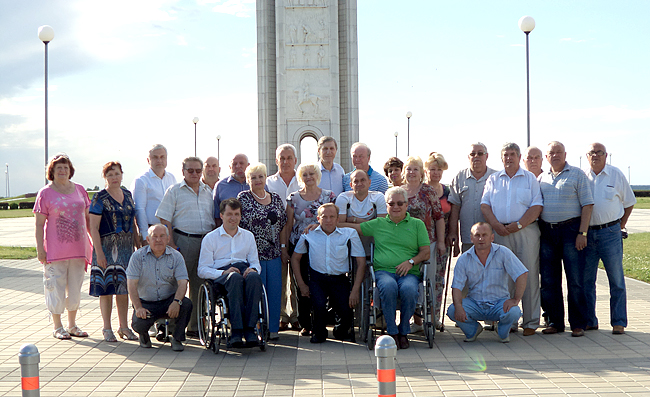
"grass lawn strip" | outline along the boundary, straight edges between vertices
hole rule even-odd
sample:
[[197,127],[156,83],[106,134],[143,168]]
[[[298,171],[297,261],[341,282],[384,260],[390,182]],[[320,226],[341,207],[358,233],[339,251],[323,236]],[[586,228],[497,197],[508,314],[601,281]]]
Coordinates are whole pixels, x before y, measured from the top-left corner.
[[29,259],[36,258],[37,252],[35,247],[4,247],[0,246],[0,259]]

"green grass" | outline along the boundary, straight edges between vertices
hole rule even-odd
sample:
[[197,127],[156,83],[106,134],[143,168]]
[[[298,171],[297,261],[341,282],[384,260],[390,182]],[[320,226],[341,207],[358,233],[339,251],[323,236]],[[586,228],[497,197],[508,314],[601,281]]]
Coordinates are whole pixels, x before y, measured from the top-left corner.
[[637,202],[634,207],[636,209],[650,209],[650,197],[637,197]]
[[624,240],[624,245],[623,266],[625,275],[638,280],[646,282],[650,282],[650,249],[648,248],[650,245],[650,232],[646,233],[640,233],[630,234],[628,238]]
[[36,258],[37,254],[36,248],[32,247],[0,247],[0,259],[29,259]]
[[33,217],[33,210],[31,209],[16,209],[14,210],[0,210],[0,219],[7,218]]

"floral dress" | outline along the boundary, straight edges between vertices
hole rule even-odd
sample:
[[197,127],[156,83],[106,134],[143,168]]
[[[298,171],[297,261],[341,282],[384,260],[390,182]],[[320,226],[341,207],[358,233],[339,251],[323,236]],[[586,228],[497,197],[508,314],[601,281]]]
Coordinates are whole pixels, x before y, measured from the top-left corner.
[[322,189],[320,196],[316,200],[308,201],[303,199],[299,191],[291,193],[287,199],[287,203],[294,210],[294,221],[292,231],[291,229],[290,242],[295,246],[307,225],[318,223],[317,216],[318,208],[322,205],[328,203],[334,203],[336,199],[336,195],[331,190]]
[[269,261],[281,256],[279,236],[281,231],[287,223],[287,217],[285,207],[283,201],[277,193],[267,193],[271,195],[271,200],[270,204],[266,205],[259,203],[253,196],[252,192],[249,190],[239,193],[237,198],[241,202],[242,210],[240,225],[243,229],[249,230],[255,237],[259,257],[260,261]]
[[408,206],[407,210],[411,216],[421,220],[425,223],[431,244],[436,241],[435,228],[435,222],[444,217],[439,199],[435,191],[431,186],[422,183],[416,195],[408,198]]
[[[124,199],[122,203],[117,202],[104,188],[94,196],[89,210],[90,214],[101,215],[99,230],[101,241],[101,247],[108,263],[106,269],[99,267],[97,263],[96,251],[93,251],[89,295],[94,296],[127,294],[127,288],[126,271],[131,255],[134,251],[133,230],[132,226],[135,215],[135,206],[130,191],[122,188]],[[95,250],[100,248],[95,246]]]

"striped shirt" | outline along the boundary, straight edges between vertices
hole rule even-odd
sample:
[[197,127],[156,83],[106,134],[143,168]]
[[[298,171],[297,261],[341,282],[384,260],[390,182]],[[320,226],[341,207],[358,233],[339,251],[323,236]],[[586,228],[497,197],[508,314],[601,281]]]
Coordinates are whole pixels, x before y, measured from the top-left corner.
[[474,246],[460,256],[455,266],[452,287],[461,290],[468,284],[468,297],[477,302],[494,303],[502,299],[510,297],[509,286],[509,278],[515,281],[520,276],[528,271],[519,259],[506,247],[498,244],[492,243],[490,251],[484,267],[475,252]]
[[[383,194],[388,190],[388,183],[385,177],[371,167],[369,166],[367,173],[370,180],[370,184],[369,191],[377,191]],[[351,179],[351,175],[356,169],[349,173],[345,174],[343,178],[342,185],[343,191],[351,191],[352,189],[350,185]]]
[[581,216],[583,206],[595,204],[588,178],[582,170],[577,167],[574,167],[565,162],[565,167],[560,173],[554,176],[552,170],[539,175],[538,179],[544,203],[544,206],[540,217],[544,221],[550,223],[555,223],[564,221]]

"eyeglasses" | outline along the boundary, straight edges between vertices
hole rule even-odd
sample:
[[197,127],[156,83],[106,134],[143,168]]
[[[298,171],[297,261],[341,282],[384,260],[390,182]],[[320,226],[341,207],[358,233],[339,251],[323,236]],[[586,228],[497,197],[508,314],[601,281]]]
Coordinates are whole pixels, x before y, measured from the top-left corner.
[[598,156],[602,156],[606,154],[604,151],[600,150],[596,151],[591,151],[587,153],[587,156],[591,157]]
[[387,202],[387,205],[391,207],[398,206],[402,206],[407,202],[403,201],[399,201],[395,202]]
[[187,171],[189,174],[193,174],[195,173],[200,174],[202,172],[202,168],[194,169],[191,168],[187,168],[183,170]]
[[471,157],[481,157],[485,155],[485,152],[472,152],[468,155]]

